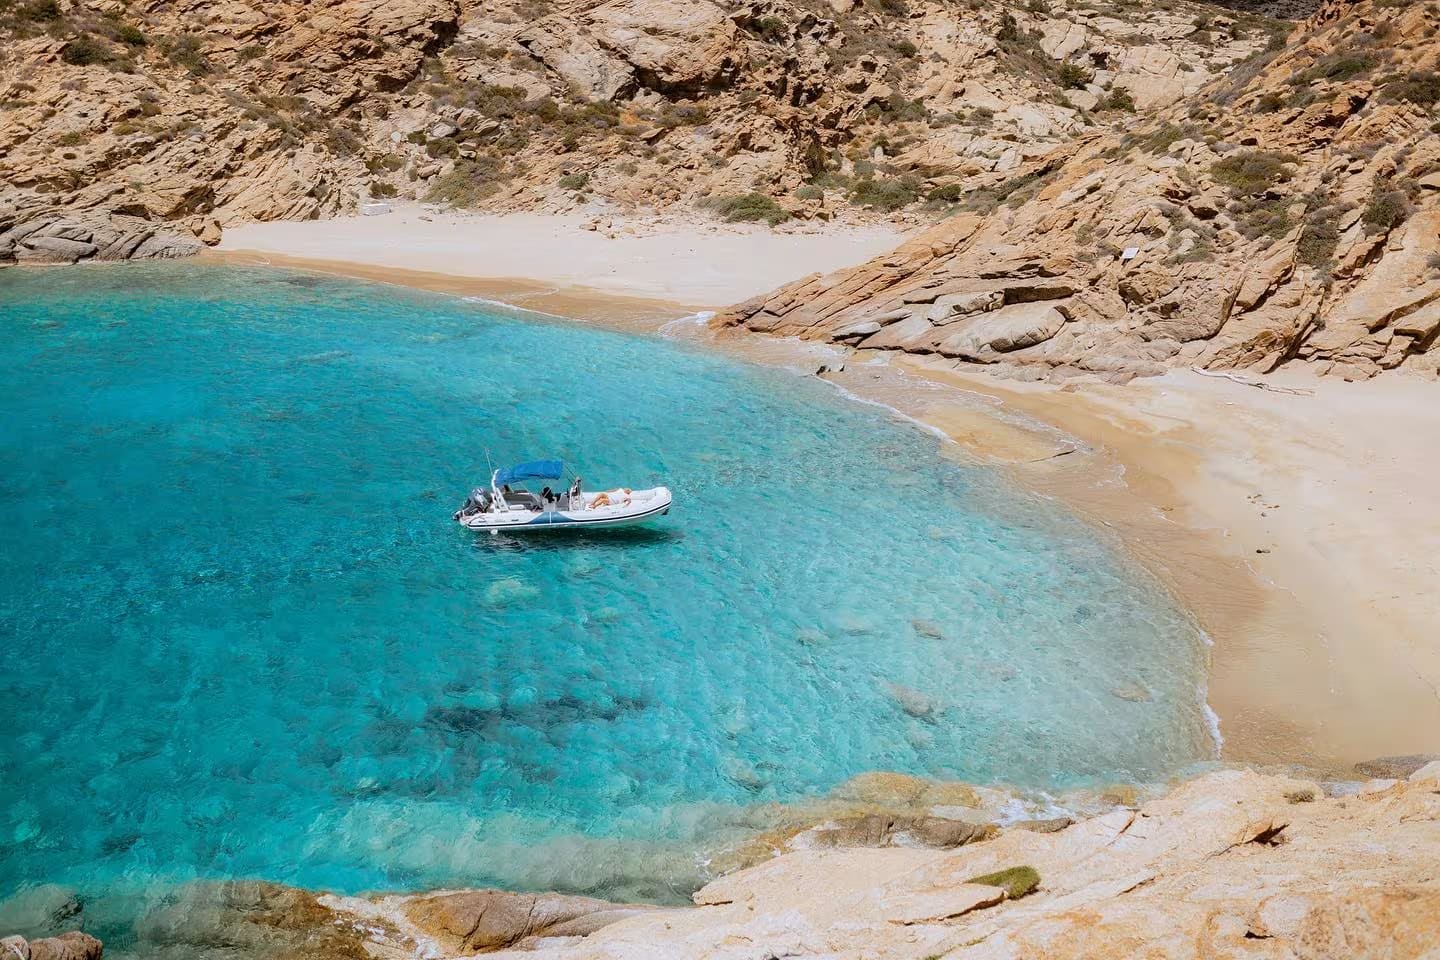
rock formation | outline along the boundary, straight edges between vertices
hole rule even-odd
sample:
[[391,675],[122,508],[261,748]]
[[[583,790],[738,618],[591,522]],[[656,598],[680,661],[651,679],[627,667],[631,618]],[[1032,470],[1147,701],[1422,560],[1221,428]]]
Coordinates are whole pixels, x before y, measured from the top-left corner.
[[1218,958],[1424,957],[1440,940],[1440,880],[1432,869],[1440,850],[1440,764],[1431,764],[1406,781],[1374,781],[1331,798],[1315,783],[1242,771],[1212,772],[1136,809],[1121,808],[1052,833],[1010,828],[994,839],[947,851],[889,846],[882,849],[797,849],[711,883],[693,896],[698,908],[637,914],[586,936],[535,940],[511,955],[539,960],[630,957],[718,958],[806,956],[973,960],[1139,957]]
[[365,199],[398,197],[508,210],[704,208],[731,219],[919,216],[926,200],[936,209],[1122,117],[1174,102],[1267,44],[1278,28],[1263,18],[1159,0],[907,5],[901,0],[692,0],[390,0],[121,2],[117,0],[7,0],[0,16],[0,263],[176,255],[241,221],[320,218],[353,211]]
[[829,276],[807,278],[717,316],[715,324],[920,355],[955,366],[982,364],[1013,377],[1059,379],[1087,372],[1115,380],[1155,373],[1176,365],[1268,371],[1294,360],[1353,379],[1400,367],[1434,377],[1440,362],[1440,142],[1433,110],[1440,99],[1440,8],[1358,0],[1329,0],[1290,46],[1264,55],[1144,125],[1073,143],[1027,165],[999,189],[972,194],[966,211],[944,220],[889,255]]
[[[170,897],[141,922],[138,933],[145,956],[351,960],[498,955],[535,960],[613,960],[617,958],[875,957],[879,960],[1054,960],[1152,956],[1175,960],[1390,957],[1421,960],[1440,939],[1440,762],[1431,761],[1404,778],[1328,784],[1237,769],[1213,771],[1150,800],[1116,794],[1104,809],[1083,819],[987,825],[964,843],[926,845],[891,829],[908,814],[857,822],[824,821],[774,842],[773,850],[747,868],[725,873],[695,893],[692,908],[625,905],[584,897],[477,890],[345,898],[255,882],[200,883]],[[894,803],[958,824],[985,809],[996,790],[881,773],[855,779],[835,799]],[[0,960],[95,960],[100,943],[73,932],[51,940],[0,940]],[[849,829],[847,843],[826,840]]]
[[19,936],[10,936],[0,939],[0,960],[100,960],[104,948],[99,940],[82,932],[72,931],[53,937],[29,941]]

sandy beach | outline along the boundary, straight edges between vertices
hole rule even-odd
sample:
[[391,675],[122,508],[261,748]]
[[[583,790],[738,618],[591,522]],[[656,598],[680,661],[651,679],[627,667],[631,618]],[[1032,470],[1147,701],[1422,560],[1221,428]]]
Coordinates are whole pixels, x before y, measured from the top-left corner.
[[479,292],[537,309],[568,315],[585,306],[578,301],[616,298],[643,312],[642,299],[692,309],[723,306],[766,291],[801,276],[857,264],[897,246],[903,234],[887,227],[773,230],[762,225],[728,224],[678,217],[639,219],[616,216],[515,214],[501,216],[428,210],[421,205],[398,205],[391,214],[329,220],[252,223],[226,230],[219,253],[262,258],[281,264],[303,265],[353,274],[356,267],[406,271],[417,285],[456,292],[456,281],[466,285],[464,292]]
[[[1422,481],[1440,471],[1440,449],[1421,438],[1440,436],[1434,384],[1398,375],[1356,384],[1288,372],[1265,381],[1283,392],[1186,371],[1120,386],[1023,384],[913,358],[846,354],[829,347],[755,336],[713,335],[697,322],[679,332],[756,360],[812,370],[822,362],[847,364],[836,385],[930,425],[957,442],[957,454],[993,462],[1025,486],[1063,501],[1107,531],[1168,586],[1214,641],[1207,699],[1219,717],[1224,759],[1262,763],[1298,762],[1337,771],[1374,756],[1440,750],[1440,599],[1431,588],[1440,569],[1440,488]],[[725,305],[799,276],[861,260],[895,244],[897,235],[882,230],[786,235],[756,230],[615,221],[613,233],[585,230],[577,218],[433,216],[416,207],[385,216],[321,222],[257,224],[229,231],[218,255],[231,261],[272,263],[494,299],[559,315],[651,331],[689,311]]]
[[[1087,383],[1072,390],[1005,383],[978,373],[924,369],[922,374],[999,402],[1002,410],[1059,427],[1063,435],[1029,432],[1038,449],[1018,444],[1006,422],[954,403],[930,403],[917,413],[974,452],[1006,463],[1022,483],[1058,497],[1117,532],[1129,550],[1166,582],[1214,640],[1208,700],[1219,715],[1227,759],[1265,763],[1295,761],[1337,770],[1373,756],[1440,751],[1440,598],[1431,587],[1440,571],[1440,491],[1422,480],[1440,468],[1440,449],[1418,438],[1440,435],[1434,384],[1400,376],[1356,384],[1286,373],[1265,382],[1297,393],[1274,392],[1185,370],[1119,387]],[[1076,454],[1055,458],[1069,436],[1081,441]]]

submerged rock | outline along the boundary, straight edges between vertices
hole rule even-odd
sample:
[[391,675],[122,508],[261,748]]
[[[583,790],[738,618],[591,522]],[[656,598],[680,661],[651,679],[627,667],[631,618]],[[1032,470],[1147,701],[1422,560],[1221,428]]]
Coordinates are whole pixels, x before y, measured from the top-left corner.
[[488,606],[497,607],[509,606],[531,600],[539,596],[540,590],[534,585],[516,578],[504,578],[491,583],[485,590],[484,601]]
[[905,714],[917,719],[932,720],[938,711],[935,701],[929,696],[921,692],[899,684],[887,683],[885,687],[886,692]]

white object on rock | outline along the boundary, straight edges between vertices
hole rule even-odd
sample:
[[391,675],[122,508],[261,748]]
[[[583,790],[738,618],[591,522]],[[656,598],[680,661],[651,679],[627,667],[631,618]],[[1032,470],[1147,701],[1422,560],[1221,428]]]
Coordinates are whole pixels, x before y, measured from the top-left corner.
[[392,207],[390,204],[381,202],[368,202],[362,204],[360,212],[364,216],[371,216],[386,215],[392,213]]

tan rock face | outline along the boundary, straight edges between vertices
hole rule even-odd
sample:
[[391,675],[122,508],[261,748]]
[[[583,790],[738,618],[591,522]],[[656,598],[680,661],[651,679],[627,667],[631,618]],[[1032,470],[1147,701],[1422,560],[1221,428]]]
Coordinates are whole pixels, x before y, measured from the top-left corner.
[[[747,4],[668,0],[321,0],[190,0],[122,5],[66,1],[58,19],[40,24],[19,13],[0,18],[0,197],[39,215],[111,215],[180,224],[169,231],[213,243],[224,226],[250,220],[321,218],[355,211],[368,198],[426,198],[494,209],[568,211],[594,206],[694,208],[705,197],[765,193],[795,218],[916,219],[928,195],[949,198],[1000,182],[1023,165],[1126,114],[1101,106],[1101,75],[1067,105],[1060,70],[1123,54],[1129,36],[1156,16],[1171,27],[1166,49],[1187,63],[1230,64],[1264,42],[1257,27],[1240,41],[1192,40],[1199,12],[1161,12],[1162,0],[1141,0],[1123,17],[1097,18],[1079,0],[1053,0],[1051,15],[1022,11],[1022,37],[1001,43],[1003,5],[885,5],[776,0]],[[0,262],[64,262],[101,256],[61,242],[22,246],[0,238]]]
[[[1433,376],[1440,363],[1440,194],[1424,185],[1440,168],[1440,138],[1434,137],[1425,94],[1396,77],[1422,77],[1440,58],[1440,9],[1335,1],[1321,7],[1306,40],[1196,94],[1184,79],[1186,103],[1155,121],[1112,133],[1081,147],[1060,147],[1010,180],[1004,205],[963,225],[942,223],[894,254],[828,277],[803,280],[721,314],[714,323],[877,349],[927,353],[1017,377],[1062,379],[1084,373],[1116,381],[1160,372],[1168,366],[1243,367],[1265,372],[1294,361],[1353,379],[1400,367]],[[997,312],[972,314],[958,292],[994,291],[1036,278],[1064,289],[1049,309],[1028,305],[1022,310],[1008,292]],[[1153,95],[1181,73],[1152,46],[1136,46],[1115,63],[1117,80],[1141,74]],[[1078,30],[1052,23],[1045,43],[1057,52],[1074,43]],[[1315,81],[1346,56],[1354,57],[1356,75]],[[912,308],[931,290],[941,293],[928,313]],[[1386,57],[1388,74],[1371,75]]]
[[555,894],[520,894],[494,890],[476,890],[405,899],[402,909],[405,915],[420,931],[436,940],[447,953],[467,955],[511,946],[531,938],[584,936],[620,919],[655,910],[650,907],[614,904],[606,901]]

